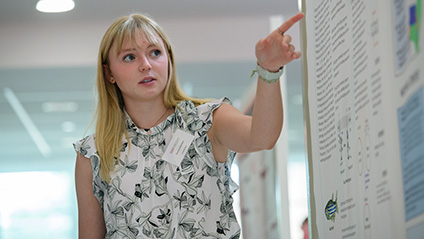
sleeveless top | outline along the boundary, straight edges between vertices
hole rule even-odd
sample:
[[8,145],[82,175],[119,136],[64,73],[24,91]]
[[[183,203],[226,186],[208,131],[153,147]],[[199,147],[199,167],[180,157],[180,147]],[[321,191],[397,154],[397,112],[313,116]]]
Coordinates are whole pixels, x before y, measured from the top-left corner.
[[[212,154],[212,149],[207,133],[212,124],[213,111],[223,103],[231,103],[226,97],[220,100],[209,102],[196,107],[191,101],[181,101],[173,114],[158,125],[151,129],[149,133],[137,127],[126,113],[127,129],[130,142],[123,135],[123,143],[119,159],[115,166],[115,171],[110,173],[111,179],[109,183],[102,180],[99,171],[100,163],[95,144],[95,135],[90,135],[74,143],[75,150],[91,160],[93,179],[93,191],[103,210],[106,227],[106,238],[240,238],[240,228],[233,210],[233,193],[238,189],[238,185],[231,179],[230,172],[231,165],[235,157],[235,152],[229,150],[226,163],[217,163]],[[177,128],[194,135],[194,139],[189,147],[180,164],[176,165],[162,159],[163,155]]]

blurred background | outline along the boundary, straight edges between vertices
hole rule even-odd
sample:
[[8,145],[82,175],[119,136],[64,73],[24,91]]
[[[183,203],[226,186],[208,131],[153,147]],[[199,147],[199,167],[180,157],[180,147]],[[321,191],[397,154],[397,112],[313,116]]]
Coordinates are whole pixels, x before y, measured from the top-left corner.
[[[281,22],[299,11],[298,2],[294,0],[199,0],[157,1],[135,0],[74,0],[75,9],[61,13],[44,13],[36,10],[37,0],[8,0],[0,2],[0,239],[34,238],[77,238],[77,208],[74,187],[74,165],[76,155],[71,143],[92,132],[90,125],[95,107],[94,81],[96,72],[97,51],[103,34],[111,23],[120,16],[135,12],[147,14],[157,21],[168,34],[175,49],[179,80],[185,92],[194,97],[211,98],[229,97],[237,108],[245,112],[249,107],[256,81],[249,78],[256,63],[254,47],[258,40],[267,36],[274,22]],[[275,204],[285,205],[289,210],[277,211],[280,222],[280,238],[303,238],[301,225],[308,212],[303,126],[301,61],[297,60],[285,67],[285,90],[286,120],[284,128],[286,135],[286,149],[281,159],[276,153],[269,156],[274,160],[284,162],[286,172],[282,172],[285,178],[282,194],[288,197],[275,196]],[[244,195],[237,194],[235,206],[242,227],[253,220],[240,219],[250,211],[242,202],[249,199]],[[235,181],[239,182],[243,193],[243,169],[235,164],[232,171]],[[293,44],[300,50],[299,24],[288,32],[293,38]],[[243,229],[244,238],[252,238],[249,231]],[[271,187],[275,192],[280,189]],[[278,181],[275,174],[272,179]]]

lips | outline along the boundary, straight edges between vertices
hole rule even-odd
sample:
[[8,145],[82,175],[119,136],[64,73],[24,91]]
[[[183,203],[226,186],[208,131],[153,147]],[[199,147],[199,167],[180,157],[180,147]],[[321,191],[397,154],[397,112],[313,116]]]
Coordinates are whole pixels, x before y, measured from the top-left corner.
[[152,82],[156,80],[155,78],[151,77],[147,77],[145,78],[141,81],[138,83],[143,84],[147,84]]

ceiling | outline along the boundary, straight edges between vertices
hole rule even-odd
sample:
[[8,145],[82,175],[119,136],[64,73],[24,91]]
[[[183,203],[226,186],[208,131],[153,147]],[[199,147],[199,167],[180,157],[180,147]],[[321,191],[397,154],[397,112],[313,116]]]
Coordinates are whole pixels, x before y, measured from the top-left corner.
[[[92,81],[95,75],[95,66],[90,64],[82,66],[52,65],[35,66],[45,58],[52,58],[50,62],[58,61],[70,54],[66,50],[55,55],[43,54],[45,49],[30,62],[25,62],[29,55],[33,55],[32,48],[40,46],[34,41],[39,36],[22,34],[22,29],[38,28],[43,29],[39,34],[44,36],[43,40],[52,38],[42,26],[53,24],[65,27],[76,26],[82,28],[93,22],[110,22],[116,17],[133,12],[147,13],[157,20],[162,19],[166,22],[182,22],[191,26],[191,21],[198,22],[218,21],[224,19],[238,18],[267,19],[272,15],[291,14],[297,12],[297,1],[293,0],[165,0],[148,1],[136,0],[75,0],[76,6],[74,10],[60,14],[48,14],[40,13],[35,10],[36,0],[13,0],[0,2],[0,50],[8,53],[0,57],[0,63],[8,61],[23,62],[18,68],[0,66],[0,171],[35,170],[62,168],[69,168],[74,161],[75,154],[71,146],[72,142],[82,137],[90,123],[94,109],[95,98]],[[252,85],[249,76],[255,62],[253,58],[234,61],[227,57],[221,61],[214,60],[183,62],[179,65],[180,79],[186,91],[193,91],[196,96],[218,97],[228,96],[235,100],[237,105],[241,105],[240,101]],[[289,88],[287,101],[290,119],[293,123],[289,130],[292,144],[303,150],[302,108],[299,102],[301,76],[300,71],[300,62],[296,61],[286,68],[289,76],[287,83]],[[234,51],[234,45],[224,43],[221,50],[230,54]],[[213,39],[207,36],[210,42],[219,42],[219,39]],[[15,33],[17,38],[4,38]],[[183,45],[178,50],[184,54],[185,49]],[[225,33],[220,32],[217,37],[221,38]],[[77,46],[82,49],[84,41]],[[53,41],[46,44],[54,45]],[[219,28],[212,31],[219,32]],[[182,38],[181,43],[187,39]]]
[[69,22],[86,22],[104,20],[110,21],[111,17],[115,17],[137,11],[138,12],[147,13],[156,18],[185,18],[208,17],[260,16],[268,16],[289,13],[297,10],[297,0],[195,0],[118,0],[74,0],[75,4],[75,9],[69,12],[60,14],[46,14],[35,11],[35,7],[37,0],[7,0],[0,3],[0,24],[21,23],[47,23],[52,21]]

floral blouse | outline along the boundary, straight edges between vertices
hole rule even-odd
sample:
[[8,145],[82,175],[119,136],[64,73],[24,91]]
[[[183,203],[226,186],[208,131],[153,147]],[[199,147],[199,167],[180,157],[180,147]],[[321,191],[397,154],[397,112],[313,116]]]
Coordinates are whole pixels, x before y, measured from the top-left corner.
[[[111,181],[107,183],[101,179],[99,171],[100,162],[95,145],[95,135],[90,135],[74,144],[75,150],[91,160],[93,179],[94,196],[98,199],[103,210],[107,230],[105,238],[240,238],[240,229],[232,206],[233,200],[232,195],[238,188],[237,184],[230,178],[230,169],[236,153],[229,150],[226,163],[217,163],[213,157],[211,145],[207,133],[212,124],[213,111],[223,103],[231,103],[227,98],[223,99],[206,103],[197,107],[190,101],[181,101],[171,116],[148,132],[138,128],[127,114],[127,130],[130,142],[124,136],[120,157],[115,166],[115,171],[111,173]],[[194,135],[194,139],[189,147],[180,164],[176,165],[162,159],[163,155],[177,128]]]

